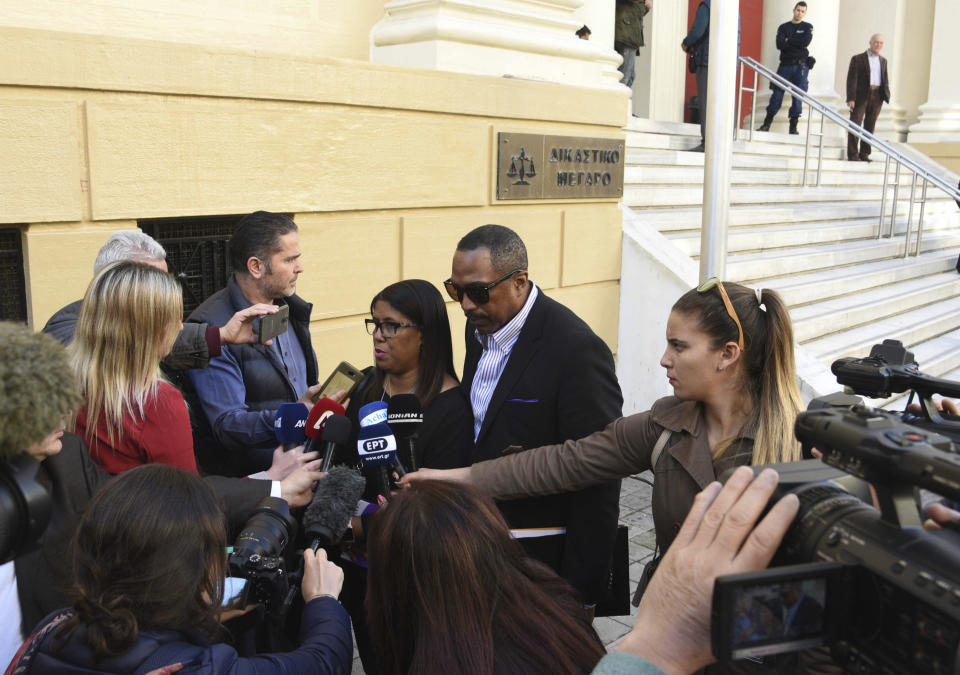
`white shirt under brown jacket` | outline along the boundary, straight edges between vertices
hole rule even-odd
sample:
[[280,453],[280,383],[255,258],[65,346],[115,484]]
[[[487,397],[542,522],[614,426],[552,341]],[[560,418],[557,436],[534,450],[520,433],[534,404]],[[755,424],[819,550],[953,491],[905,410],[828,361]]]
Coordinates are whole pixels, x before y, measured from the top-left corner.
[[702,404],[665,396],[657,401],[649,411],[617,419],[604,429],[581,439],[507,455],[498,459],[474,464],[471,470],[471,481],[479,488],[496,499],[509,499],[577,490],[614,478],[619,478],[648,470],[654,446],[665,428],[672,432],[656,467],[652,501],[657,540],[661,553],[672,543],[698,492],[728,468],[751,463],[755,428],[745,429],[742,437],[734,442],[719,460],[714,461],[711,456]]

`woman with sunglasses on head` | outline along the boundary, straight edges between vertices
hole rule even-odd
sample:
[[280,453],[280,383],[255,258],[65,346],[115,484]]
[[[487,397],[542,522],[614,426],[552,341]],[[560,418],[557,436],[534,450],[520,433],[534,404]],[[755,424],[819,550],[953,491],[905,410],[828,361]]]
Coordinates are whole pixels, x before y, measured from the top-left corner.
[[[398,282],[386,287],[373,298],[370,305],[371,318],[365,320],[367,332],[372,335],[374,366],[366,370],[366,376],[352,396],[346,413],[353,425],[352,440],[346,452],[337,456],[337,462],[359,463],[356,441],[359,428],[358,411],[366,404],[378,401],[389,403],[391,397],[401,394],[414,394],[420,401],[424,419],[414,440],[414,454],[417,466],[445,469],[469,466],[473,449],[473,417],[469,402],[454,372],[451,333],[445,304],[439,291],[429,281],[414,279]],[[368,675],[378,672],[373,662],[372,649],[366,629],[363,605],[367,580],[366,568],[348,563],[344,565],[345,577],[343,601],[353,619],[359,654]],[[368,475],[364,499],[376,504],[379,495],[388,496],[389,486],[383,484],[378,471]]]
[[794,418],[803,409],[795,372],[792,326],[787,308],[777,292],[712,280],[684,294],[673,306],[667,325],[667,347],[660,361],[675,394],[656,401],[651,410],[615,420],[603,430],[581,439],[515,454],[453,471],[423,471],[406,476],[403,483],[428,478],[467,481],[500,500],[580,489],[603,481],[653,469],[654,480],[652,504],[658,550],[662,554],[669,547],[693,502],[694,496],[724,471],[736,465],[794,461],[801,458],[800,448],[792,433]]

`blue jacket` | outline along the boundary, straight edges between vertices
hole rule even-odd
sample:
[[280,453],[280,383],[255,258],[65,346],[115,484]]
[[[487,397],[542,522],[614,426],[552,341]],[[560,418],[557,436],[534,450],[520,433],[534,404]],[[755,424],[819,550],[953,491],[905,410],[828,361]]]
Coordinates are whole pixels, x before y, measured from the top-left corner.
[[[145,673],[162,666],[180,663],[184,666],[180,673],[208,673],[214,675],[284,675],[347,674],[351,671],[353,648],[348,614],[337,601],[329,597],[319,597],[305,605],[301,626],[300,646],[292,652],[260,655],[241,659],[232,647],[222,644],[210,644],[194,631],[145,631],[139,634],[133,646],[122,654],[91,664],[91,654],[86,639],[86,629],[82,626],[73,632],[65,643],[56,638],[59,629],[55,628],[39,638],[39,644],[28,646],[26,653],[36,649],[22,673],[35,675],[113,673]],[[43,626],[60,614],[62,610],[42,621]]]
[[[229,457],[231,453],[253,449],[272,450],[277,444],[274,428],[275,413],[282,403],[296,401],[299,397],[275,348],[257,344],[223,345],[220,357],[212,358],[207,369],[187,371],[189,385],[184,393],[191,407],[191,414],[196,433],[195,442],[201,467],[205,472],[222,473],[230,467],[216,466],[217,460]],[[252,305],[231,276],[226,287],[209,297],[188,317],[188,322],[222,326],[238,311]],[[281,300],[290,306],[290,323],[303,351],[306,364],[306,380],[308,387],[317,383],[317,361],[313,350],[309,327],[312,305],[295,294]]]

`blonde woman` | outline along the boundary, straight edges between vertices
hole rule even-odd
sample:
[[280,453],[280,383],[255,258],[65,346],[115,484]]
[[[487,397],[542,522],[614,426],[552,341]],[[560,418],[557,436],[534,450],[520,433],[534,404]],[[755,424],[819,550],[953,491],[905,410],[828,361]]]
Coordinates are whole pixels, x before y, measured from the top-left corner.
[[197,474],[190,423],[185,401],[177,389],[162,379],[159,364],[170,349],[182,325],[182,291],[172,276],[154,267],[139,262],[122,261],[106,266],[92,281],[83,300],[74,340],[68,348],[71,364],[79,382],[85,405],[76,414],[75,431],[86,439],[93,460],[106,472],[117,474],[139,465],[150,463],[165,463]]
[[787,308],[778,294],[768,289],[757,291],[741,285],[710,280],[684,294],[673,306],[667,325],[667,347],[660,361],[675,394],[656,401],[651,410],[616,420],[602,430],[582,439],[517,453],[462,469],[424,470],[406,475],[404,482],[430,478],[470,482],[498,500],[584,489],[590,485],[650,469],[654,471],[652,506],[658,547],[661,554],[671,545],[696,496],[725,470],[738,465],[793,461],[801,458],[800,446],[793,436],[793,423],[802,406],[795,371],[792,326]]

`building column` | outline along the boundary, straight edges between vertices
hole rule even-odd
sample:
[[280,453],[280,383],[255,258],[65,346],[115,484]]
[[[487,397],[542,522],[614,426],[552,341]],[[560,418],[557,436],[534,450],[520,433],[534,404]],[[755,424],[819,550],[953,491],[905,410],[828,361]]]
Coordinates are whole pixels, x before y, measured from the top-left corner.
[[385,15],[371,30],[371,61],[410,67],[466,73],[543,80],[585,87],[615,89],[622,88],[618,66],[622,60],[612,47],[612,18],[615,0],[590,0],[590,10],[600,17],[604,6],[610,7],[609,39],[602,35],[605,25],[595,24],[598,32],[587,41],[578,39],[574,33],[584,22],[577,12],[585,5],[584,0],[390,0],[384,5]]
[[680,42],[687,33],[688,25],[687,2],[678,0],[654,0],[653,7],[644,20],[645,45],[637,58],[637,76],[633,88],[633,112],[638,116],[661,121],[683,122],[684,109],[684,91],[686,67],[686,54],[680,47]]
[[881,53],[888,60],[888,75],[891,86],[891,101],[883,106],[874,132],[884,140],[904,141],[909,123],[916,120],[919,105],[925,100],[929,69],[930,53],[928,44],[932,31],[934,0],[845,0],[841,5],[836,78],[837,91],[845,98],[846,77],[850,58],[867,50],[870,37],[876,33],[883,34],[885,43]]
[[[816,4],[810,2],[805,20],[813,26],[813,40],[808,48],[810,55],[816,59],[815,67],[809,72],[808,79],[809,84],[808,93],[836,110],[846,110],[846,106],[835,87],[835,74],[837,66],[837,46],[840,11],[840,0],[817,0]],[[780,25],[791,20],[796,0],[765,0],[763,10],[762,63],[775,72],[779,63],[780,53],[776,46],[776,33]],[[786,133],[789,125],[787,114],[791,99],[790,93],[786,93],[780,110],[771,128],[773,132]],[[762,122],[771,93],[768,84],[764,79],[757,100],[755,128]],[[808,115],[808,108],[804,106],[801,119],[801,134]],[[745,76],[746,83],[752,82],[750,73]]]
[[955,59],[949,56],[954,53],[955,28],[960,20],[960,4],[955,0],[935,0],[931,52],[940,58],[931,57],[927,101],[919,107],[920,115],[918,122],[909,127],[909,143],[933,143],[956,142],[960,137],[960,80],[957,76]]

